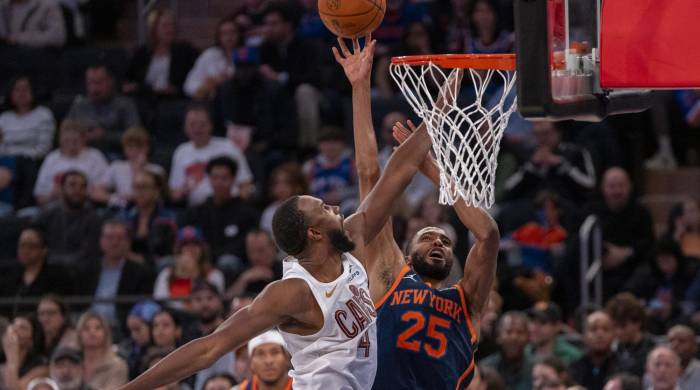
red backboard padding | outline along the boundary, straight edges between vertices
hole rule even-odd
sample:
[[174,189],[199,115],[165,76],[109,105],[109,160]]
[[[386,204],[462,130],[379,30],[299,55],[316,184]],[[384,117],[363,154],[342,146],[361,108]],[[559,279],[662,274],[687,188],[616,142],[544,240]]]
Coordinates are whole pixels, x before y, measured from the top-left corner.
[[700,88],[700,0],[603,0],[601,23],[600,81],[602,87],[615,88],[633,87],[638,88]]

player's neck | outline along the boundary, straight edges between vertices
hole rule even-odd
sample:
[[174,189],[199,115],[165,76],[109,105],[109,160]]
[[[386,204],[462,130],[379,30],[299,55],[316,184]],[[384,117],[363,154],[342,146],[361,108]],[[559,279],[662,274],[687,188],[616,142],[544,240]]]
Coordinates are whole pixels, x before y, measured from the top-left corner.
[[312,249],[308,255],[298,259],[300,265],[301,265],[317,280],[324,283],[332,282],[338,278],[343,273],[342,254],[332,249],[330,253],[322,248],[319,248],[314,250]]

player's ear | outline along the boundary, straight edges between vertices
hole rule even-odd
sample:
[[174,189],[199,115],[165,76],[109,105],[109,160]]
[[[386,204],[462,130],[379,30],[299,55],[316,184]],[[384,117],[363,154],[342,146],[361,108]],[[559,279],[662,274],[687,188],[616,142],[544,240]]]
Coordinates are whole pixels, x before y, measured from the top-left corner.
[[307,229],[307,239],[310,241],[319,241],[322,239],[322,235],[321,231],[315,228],[311,227]]

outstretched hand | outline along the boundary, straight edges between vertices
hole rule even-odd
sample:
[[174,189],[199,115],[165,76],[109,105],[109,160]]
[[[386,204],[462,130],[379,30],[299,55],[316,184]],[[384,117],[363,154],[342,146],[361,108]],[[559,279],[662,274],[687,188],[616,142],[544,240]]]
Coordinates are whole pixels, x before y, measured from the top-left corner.
[[373,58],[376,44],[376,40],[371,40],[371,34],[365,37],[365,47],[360,49],[359,38],[352,39],[353,46],[352,51],[349,50],[343,38],[338,37],[338,41],[340,50],[336,47],[332,48],[333,53],[336,60],[343,68],[346,76],[351,84],[355,84],[365,82],[370,83]]
[[[392,134],[394,138],[399,144],[399,145],[406,141],[417,128],[411,120],[407,120],[407,126],[400,122],[396,122],[392,130]],[[427,174],[431,170],[437,168],[437,163],[434,159],[430,153],[428,153],[425,158],[420,167],[421,172]],[[424,124],[419,125],[424,127]]]

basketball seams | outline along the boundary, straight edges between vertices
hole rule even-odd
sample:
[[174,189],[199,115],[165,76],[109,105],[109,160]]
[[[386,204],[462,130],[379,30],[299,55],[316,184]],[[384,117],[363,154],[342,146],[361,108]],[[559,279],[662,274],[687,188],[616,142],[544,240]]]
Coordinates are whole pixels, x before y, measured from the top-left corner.
[[336,14],[324,12],[320,10],[319,9],[319,14],[329,17],[338,17],[342,18],[347,17],[351,17],[362,16],[368,14],[373,11],[379,8],[375,4],[375,6],[371,8],[366,11],[360,13],[348,14]]
[[[376,29],[383,19],[385,12],[382,5],[386,0],[362,0],[363,4],[359,4],[359,0],[352,0],[352,2],[343,4],[346,6],[337,6],[338,2],[331,0],[326,1],[319,1],[319,13],[326,27],[336,35],[350,38],[365,35],[367,31]],[[357,8],[368,7],[367,11],[357,12]],[[356,11],[350,14],[341,12],[345,9],[350,12]],[[370,14],[374,10],[374,14]],[[333,10],[329,12],[332,7]]]

